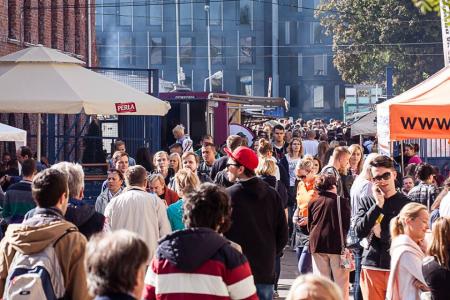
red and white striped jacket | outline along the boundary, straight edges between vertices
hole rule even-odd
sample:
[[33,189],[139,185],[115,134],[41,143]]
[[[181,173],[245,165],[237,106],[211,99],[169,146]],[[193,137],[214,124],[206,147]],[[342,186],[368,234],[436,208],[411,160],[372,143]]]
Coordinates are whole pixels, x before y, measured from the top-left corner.
[[191,228],[177,231],[161,240],[155,256],[146,274],[145,283],[144,299],[148,300],[153,299],[169,300],[174,299],[194,299],[198,300],[229,299],[258,299],[253,278],[249,264],[245,256],[234,248],[230,242],[214,231],[206,228]]

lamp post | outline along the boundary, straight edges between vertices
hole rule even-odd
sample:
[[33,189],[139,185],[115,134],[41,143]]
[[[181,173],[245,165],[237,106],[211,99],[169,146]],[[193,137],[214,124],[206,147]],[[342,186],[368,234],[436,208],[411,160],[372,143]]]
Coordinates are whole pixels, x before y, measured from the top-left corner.
[[206,83],[209,79],[209,86],[210,86],[209,90],[211,93],[212,89],[212,86],[211,79],[219,79],[223,78],[223,72],[221,71],[217,71],[217,72],[204,79],[204,90],[206,93]]
[[[207,35],[208,53],[208,78],[211,78],[211,49],[210,30],[210,7],[209,5],[205,5],[204,8],[207,14]],[[209,90],[211,93],[212,89],[212,84],[210,79],[209,84]]]

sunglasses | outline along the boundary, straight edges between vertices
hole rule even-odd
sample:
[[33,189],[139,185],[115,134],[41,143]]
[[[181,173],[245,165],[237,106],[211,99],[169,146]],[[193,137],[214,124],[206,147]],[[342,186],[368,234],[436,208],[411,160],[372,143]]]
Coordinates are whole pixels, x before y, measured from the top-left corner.
[[373,177],[373,181],[389,180],[391,177],[391,172],[387,172],[381,175],[375,176]]
[[227,163],[226,166],[227,168],[231,166],[239,167],[242,165],[235,163]]

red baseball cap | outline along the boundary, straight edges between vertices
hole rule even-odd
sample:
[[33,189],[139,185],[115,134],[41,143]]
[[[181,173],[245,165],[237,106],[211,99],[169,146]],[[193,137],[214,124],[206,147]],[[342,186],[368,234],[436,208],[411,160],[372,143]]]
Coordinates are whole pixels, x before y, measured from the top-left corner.
[[230,149],[226,148],[224,150],[230,158],[231,158],[241,165],[250,170],[253,171],[257,168],[258,164],[258,158],[256,154],[253,150],[249,148],[244,146],[239,146],[241,147],[236,148],[232,153]]

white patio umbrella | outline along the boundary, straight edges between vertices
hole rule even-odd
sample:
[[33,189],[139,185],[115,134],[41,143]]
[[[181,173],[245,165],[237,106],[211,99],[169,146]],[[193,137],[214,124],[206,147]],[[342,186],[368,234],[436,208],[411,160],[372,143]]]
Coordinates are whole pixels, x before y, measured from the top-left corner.
[[27,137],[27,132],[24,130],[17,128],[1,123],[0,124],[0,141],[4,141],[15,142],[16,146],[17,147],[24,146],[26,145]]
[[[84,62],[64,54],[57,50],[39,46],[35,46],[4,56],[0,58],[0,112],[17,113],[41,113],[68,114],[76,114],[84,111],[87,114],[124,115],[166,115],[171,105],[157,98],[139,91],[129,86],[82,67]],[[38,157],[40,157],[40,123],[38,129]]]

